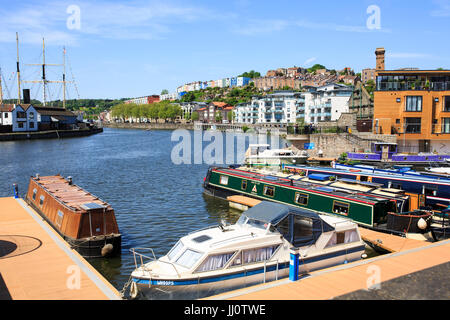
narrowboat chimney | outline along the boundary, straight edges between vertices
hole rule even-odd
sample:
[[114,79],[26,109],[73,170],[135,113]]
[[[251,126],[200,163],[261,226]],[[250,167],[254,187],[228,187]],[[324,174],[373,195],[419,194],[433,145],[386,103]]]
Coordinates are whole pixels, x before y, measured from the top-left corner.
[[40,176],[37,172],[35,178],[37,180],[41,179],[40,178]]
[[73,177],[69,176],[67,178],[69,185],[72,185],[72,178]]

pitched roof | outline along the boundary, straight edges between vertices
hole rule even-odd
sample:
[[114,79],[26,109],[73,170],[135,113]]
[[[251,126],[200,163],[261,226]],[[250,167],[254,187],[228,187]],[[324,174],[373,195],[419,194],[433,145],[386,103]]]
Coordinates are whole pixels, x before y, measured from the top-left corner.
[[14,104],[1,104],[0,107],[0,111],[3,112],[11,112],[14,108]]
[[224,106],[228,106],[228,104],[224,102],[217,102],[213,101],[212,104],[213,104],[217,107],[223,108]]
[[36,110],[39,114],[49,116],[67,116],[76,117],[76,115],[72,112],[63,108],[45,107],[35,107]]

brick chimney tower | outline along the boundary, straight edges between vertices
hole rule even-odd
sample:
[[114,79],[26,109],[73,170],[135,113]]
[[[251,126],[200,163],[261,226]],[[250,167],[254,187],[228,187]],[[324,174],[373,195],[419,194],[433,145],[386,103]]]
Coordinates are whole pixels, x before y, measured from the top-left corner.
[[376,71],[380,71],[385,69],[385,49],[383,48],[377,48],[375,52],[376,58]]

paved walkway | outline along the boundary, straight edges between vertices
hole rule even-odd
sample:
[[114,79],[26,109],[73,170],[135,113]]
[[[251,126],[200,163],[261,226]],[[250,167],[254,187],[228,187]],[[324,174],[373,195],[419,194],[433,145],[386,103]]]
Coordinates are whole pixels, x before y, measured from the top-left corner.
[[6,198],[0,198],[0,299],[25,300],[72,300],[91,300],[120,299],[120,293],[106,280],[83,258],[75,251],[71,249],[65,241],[35,212],[22,199]]
[[[211,299],[254,300],[310,300],[331,299],[362,290],[377,288],[381,283],[412,274],[416,272],[450,262],[450,240],[438,242],[372,258],[314,272],[307,277],[295,282],[286,279],[226,293],[207,298]],[[420,294],[421,287],[412,285],[402,287],[401,282],[398,286],[398,290],[410,290],[409,294]]]

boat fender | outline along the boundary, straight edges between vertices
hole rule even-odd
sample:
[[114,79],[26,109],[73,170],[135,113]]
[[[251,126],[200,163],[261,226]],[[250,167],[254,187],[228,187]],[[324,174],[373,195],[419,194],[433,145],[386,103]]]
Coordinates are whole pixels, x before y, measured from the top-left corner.
[[425,230],[427,227],[427,222],[422,218],[421,217],[417,223],[418,228],[422,230]]
[[130,289],[130,296],[133,300],[134,299],[138,296],[138,290],[136,282],[133,281],[131,284]]
[[105,257],[111,254],[113,250],[113,245],[111,244],[107,244],[102,247],[101,252],[102,257]]
[[369,256],[365,253],[363,253],[361,256],[362,259],[365,259]]

